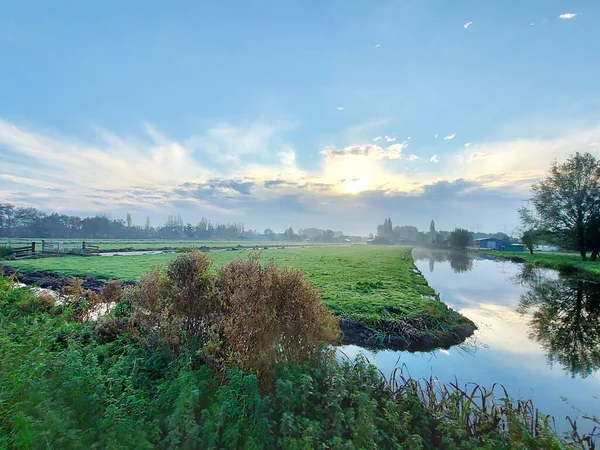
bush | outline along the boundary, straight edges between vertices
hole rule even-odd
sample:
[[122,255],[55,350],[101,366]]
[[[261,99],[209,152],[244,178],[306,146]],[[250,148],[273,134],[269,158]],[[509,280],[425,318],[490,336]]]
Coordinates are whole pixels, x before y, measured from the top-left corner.
[[124,291],[121,282],[117,280],[109,280],[102,288],[100,295],[101,300],[105,303],[110,304],[115,304],[120,301],[123,297]]
[[12,253],[11,247],[4,245],[0,245],[0,259],[6,258],[10,256]]
[[318,292],[306,281],[300,271],[288,269],[278,270],[272,261],[264,267],[259,264],[255,255],[246,260],[235,260],[223,266],[216,275],[211,273],[211,261],[205,254],[192,250],[173,259],[164,274],[156,267],[141,278],[139,283],[128,292],[127,296],[132,306],[132,318],[140,330],[140,337],[149,344],[164,343],[178,354],[183,350],[194,351],[203,359],[217,366],[235,365],[255,373],[264,373],[270,365],[296,360],[302,361],[321,348],[320,342],[337,342],[339,335],[337,320],[331,311],[321,303]]

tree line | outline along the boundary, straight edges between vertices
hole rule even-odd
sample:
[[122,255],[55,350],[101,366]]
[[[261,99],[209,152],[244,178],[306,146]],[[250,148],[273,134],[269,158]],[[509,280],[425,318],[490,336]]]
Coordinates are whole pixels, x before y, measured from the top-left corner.
[[83,217],[53,213],[48,214],[32,207],[20,207],[6,203],[0,205],[0,238],[73,238],[90,239],[94,238],[117,239],[152,239],[233,240],[255,236],[264,236],[266,240],[299,241],[309,239],[314,242],[339,242],[344,240],[343,232],[310,228],[296,232],[290,227],[280,234],[268,228],[261,233],[257,230],[246,229],[243,222],[218,223],[203,217],[197,224],[185,223],[179,214],[169,215],[165,223],[158,226],[153,226],[148,216],[143,225],[134,225],[130,212],[126,214],[124,219],[113,219],[105,214],[100,214],[90,217]]

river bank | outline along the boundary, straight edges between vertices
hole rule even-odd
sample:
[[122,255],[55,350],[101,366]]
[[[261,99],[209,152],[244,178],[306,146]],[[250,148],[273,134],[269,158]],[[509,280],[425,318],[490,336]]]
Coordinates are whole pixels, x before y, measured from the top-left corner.
[[564,274],[573,275],[596,281],[600,281],[600,261],[582,261],[579,254],[569,253],[534,252],[533,255],[527,252],[484,251],[480,252],[472,252],[475,254],[484,255],[502,260],[508,260],[513,262],[529,264],[533,266],[547,268],[556,270]]
[[[460,343],[476,329],[474,323],[445,305],[414,265],[410,247],[340,247],[277,249],[263,250],[258,258],[265,263],[273,259],[277,265],[301,268],[307,279],[321,292],[322,300],[339,318],[345,342],[368,347],[419,350],[447,347]],[[131,284],[156,264],[164,266],[177,254],[149,254],[122,257],[69,257],[6,261],[13,269],[21,271],[19,280],[28,283],[60,288],[68,277],[76,276],[85,280],[85,286],[98,291],[107,279],[118,279]],[[215,269],[237,257],[245,257],[245,252],[211,252]]]

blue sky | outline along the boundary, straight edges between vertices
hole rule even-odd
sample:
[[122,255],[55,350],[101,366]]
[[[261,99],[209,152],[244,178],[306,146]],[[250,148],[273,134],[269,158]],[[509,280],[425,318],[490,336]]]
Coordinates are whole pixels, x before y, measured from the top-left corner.
[[553,158],[563,159],[575,151],[600,151],[600,1],[356,1],[161,2],[123,1],[4,2],[0,7],[0,200],[77,214],[108,213],[117,218],[129,211],[140,224],[148,214],[154,223],[161,223],[172,212],[193,223],[203,216],[222,221],[238,220],[255,229],[319,226],[366,234],[389,215],[396,224],[411,224],[425,229],[433,217],[440,228],[513,229],[517,224],[516,210],[528,196],[529,184],[544,174]]

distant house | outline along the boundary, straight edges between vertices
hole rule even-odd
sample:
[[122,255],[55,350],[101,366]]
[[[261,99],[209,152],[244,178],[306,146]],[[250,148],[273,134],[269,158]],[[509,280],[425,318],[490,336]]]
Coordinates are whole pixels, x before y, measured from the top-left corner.
[[490,237],[485,238],[473,239],[473,247],[477,249],[490,249],[503,250],[510,245],[510,242]]
[[264,235],[242,235],[237,238],[240,240],[245,241],[260,242],[267,241],[271,241],[271,237]]
[[394,243],[392,241],[382,237],[377,237],[377,238],[367,241],[367,244],[374,245],[393,245]]

